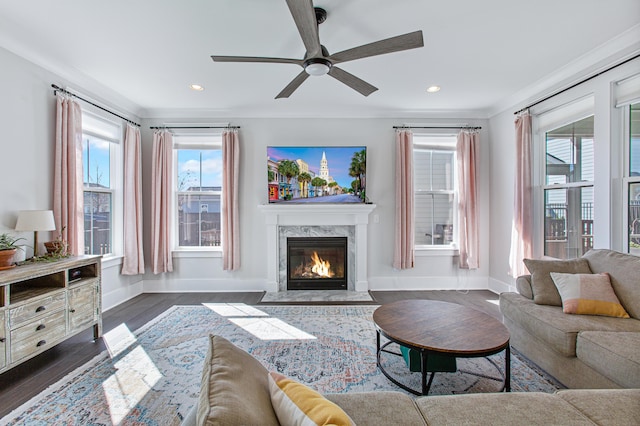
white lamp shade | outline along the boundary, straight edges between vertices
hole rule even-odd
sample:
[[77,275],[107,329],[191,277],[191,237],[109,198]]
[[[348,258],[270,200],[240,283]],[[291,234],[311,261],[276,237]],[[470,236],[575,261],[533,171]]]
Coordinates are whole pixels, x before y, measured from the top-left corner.
[[25,211],[20,211],[16,225],[15,230],[20,231],[50,231],[56,229],[52,210],[29,210]]

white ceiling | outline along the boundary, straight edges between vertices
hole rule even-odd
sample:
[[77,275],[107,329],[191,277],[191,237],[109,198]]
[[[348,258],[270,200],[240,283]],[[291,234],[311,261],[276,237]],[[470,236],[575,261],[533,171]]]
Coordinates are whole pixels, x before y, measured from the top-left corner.
[[[537,0],[525,2],[510,0],[460,0],[438,1],[414,0],[315,0],[315,5],[326,9],[329,17],[320,27],[320,40],[330,53],[422,29],[426,47],[343,63],[341,67],[380,89],[366,98],[329,76],[311,77],[288,99],[273,99],[302,69],[295,64],[213,63],[210,54],[302,58],[305,51],[285,0],[31,0],[0,2],[0,45],[58,74],[101,99],[118,102],[117,106],[143,117],[179,114],[239,117],[264,116],[382,116],[408,117],[450,113],[489,116],[528,98],[549,82],[556,84],[597,63],[638,50],[640,27],[640,0]],[[425,89],[435,83],[443,88],[438,94],[428,94]],[[204,93],[189,90],[191,82],[205,86]]]

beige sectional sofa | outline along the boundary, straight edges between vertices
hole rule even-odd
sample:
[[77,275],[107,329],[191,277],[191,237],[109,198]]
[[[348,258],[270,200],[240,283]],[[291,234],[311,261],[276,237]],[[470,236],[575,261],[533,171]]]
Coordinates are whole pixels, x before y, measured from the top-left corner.
[[[421,397],[414,399],[400,392],[375,392],[325,395],[327,399],[335,403],[347,413],[356,425],[459,425],[463,424],[510,425],[516,424],[539,425],[630,425],[640,417],[640,390],[619,389],[615,390],[564,390],[554,394],[538,393],[503,393]],[[197,404],[184,421],[182,425],[277,425],[290,423],[280,421],[272,405],[268,382],[268,371],[257,360],[222,337],[211,335],[209,350],[203,370],[201,392]]]
[[568,388],[640,388],[640,258],[609,250],[600,249],[588,251],[584,256],[592,273],[608,272],[616,296],[631,318],[617,318],[602,316],[565,314],[562,307],[536,303],[536,291],[541,292],[540,286],[532,285],[532,275],[518,277],[516,284],[518,293],[501,293],[500,298],[500,307],[506,327],[510,330],[512,347],[546,371]]

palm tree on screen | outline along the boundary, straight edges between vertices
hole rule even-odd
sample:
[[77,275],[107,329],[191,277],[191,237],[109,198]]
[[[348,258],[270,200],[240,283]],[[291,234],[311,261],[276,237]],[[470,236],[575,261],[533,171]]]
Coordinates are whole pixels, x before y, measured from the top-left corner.
[[288,196],[291,196],[290,192],[291,188],[291,177],[298,176],[299,172],[299,168],[296,162],[289,160],[281,160],[278,164],[278,172],[283,175],[287,178],[287,182],[288,188],[287,187]]

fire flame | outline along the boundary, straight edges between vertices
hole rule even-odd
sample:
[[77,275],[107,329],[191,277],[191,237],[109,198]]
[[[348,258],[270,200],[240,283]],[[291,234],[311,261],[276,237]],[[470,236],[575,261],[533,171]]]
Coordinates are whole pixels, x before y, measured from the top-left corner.
[[329,278],[333,277],[334,273],[330,269],[331,266],[329,261],[324,260],[318,256],[317,252],[314,251],[311,259],[314,263],[312,267],[312,272],[322,277]]

